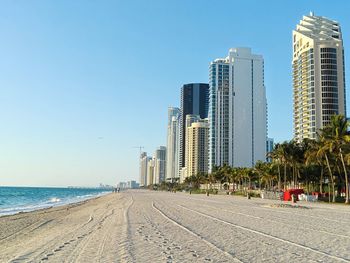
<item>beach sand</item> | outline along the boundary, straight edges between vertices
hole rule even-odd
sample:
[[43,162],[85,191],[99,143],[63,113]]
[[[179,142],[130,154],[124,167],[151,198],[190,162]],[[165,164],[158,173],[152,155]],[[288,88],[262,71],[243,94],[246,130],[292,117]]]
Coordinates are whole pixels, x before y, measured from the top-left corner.
[[7,262],[299,262],[350,262],[350,206],[299,202],[300,208],[279,205],[281,201],[277,201],[231,196],[210,196],[137,190],[111,194],[77,204],[8,216],[0,217],[0,262]]

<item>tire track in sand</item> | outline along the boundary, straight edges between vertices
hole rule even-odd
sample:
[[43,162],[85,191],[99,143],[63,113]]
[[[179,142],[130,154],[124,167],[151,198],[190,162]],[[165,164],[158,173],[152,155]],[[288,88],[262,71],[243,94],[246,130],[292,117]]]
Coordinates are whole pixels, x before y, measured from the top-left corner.
[[131,252],[130,251],[131,241],[130,236],[129,215],[128,217],[129,210],[133,204],[134,203],[134,199],[132,195],[130,195],[130,201],[126,208],[125,209],[123,215],[123,228],[119,236],[120,240],[119,246],[118,253],[120,256],[120,262],[127,262],[125,263],[131,262],[135,262],[135,260]]
[[320,251],[307,246],[302,245],[288,240],[271,235],[255,230],[235,224],[231,222],[223,220],[219,218],[200,212],[189,208],[182,205],[177,205],[180,207],[184,209],[192,212],[202,216],[227,225],[243,230],[266,237],[272,239],[288,244],[310,251],[314,253],[334,259],[338,261],[345,262],[350,262],[350,260],[348,259],[329,254],[325,252]]
[[[289,223],[283,222],[281,221],[268,218],[259,216],[255,216],[248,214],[240,212],[236,212],[225,209],[221,209],[220,207],[220,211],[224,211],[232,214],[239,215],[255,219],[264,221],[268,221],[270,222],[288,226],[289,227],[293,227],[296,229],[296,227],[295,227]],[[341,238],[350,239],[350,236],[348,235],[339,234],[331,232],[324,230],[308,227],[298,226],[297,228],[300,229],[302,229],[308,231],[314,231],[325,234],[330,235],[336,236]],[[201,205],[212,209],[217,209],[217,207],[210,206],[208,205],[202,205],[204,204]]]
[[183,225],[167,216],[166,214],[154,205],[154,202],[152,202],[152,208],[155,210],[166,219],[172,223],[185,231],[193,236],[194,236],[202,241],[207,244],[207,245],[220,253],[224,254],[232,260],[234,260],[231,262],[237,262],[244,263],[232,254],[225,251],[218,247],[214,244],[209,241],[196,233],[192,231],[188,228],[184,226]]

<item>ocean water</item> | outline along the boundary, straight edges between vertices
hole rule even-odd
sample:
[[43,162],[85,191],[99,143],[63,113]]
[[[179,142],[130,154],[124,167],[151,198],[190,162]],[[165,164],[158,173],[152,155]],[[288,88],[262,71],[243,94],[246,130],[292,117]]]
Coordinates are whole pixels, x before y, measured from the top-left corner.
[[39,209],[68,204],[78,202],[112,192],[106,189],[80,188],[59,188],[37,187],[0,187],[0,216],[14,214],[21,212],[33,211]]

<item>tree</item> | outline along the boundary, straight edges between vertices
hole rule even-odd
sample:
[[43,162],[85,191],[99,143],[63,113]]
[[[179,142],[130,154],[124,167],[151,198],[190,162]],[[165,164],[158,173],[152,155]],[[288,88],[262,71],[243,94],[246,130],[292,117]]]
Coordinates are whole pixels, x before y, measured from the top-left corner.
[[284,180],[283,187],[285,191],[287,187],[287,167],[290,163],[290,160],[289,143],[285,141],[281,144],[276,144],[274,151],[275,151],[276,158],[278,158],[281,163],[284,167]]
[[276,170],[276,165],[273,163],[269,163],[258,161],[255,166],[254,169],[255,174],[257,174],[259,178],[259,181],[260,189],[262,185],[264,185],[266,189],[271,190],[274,186],[274,180],[275,182],[277,178],[275,168]]
[[221,182],[223,183],[227,183],[228,187],[227,191],[229,189],[231,182],[232,177],[231,176],[232,172],[232,168],[228,165],[224,164],[224,166],[220,168],[221,174],[220,172],[221,178]]
[[344,154],[343,156],[344,149],[348,149],[350,140],[350,135],[348,131],[349,123],[343,115],[332,115],[330,124],[322,130],[322,138],[324,146],[328,150],[330,154],[334,153],[341,163],[344,172],[345,184],[345,203],[349,204],[349,188],[347,171],[344,159]]
[[317,152],[317,157],[321,158],[325,158],[326,164],[328,169],[329,177],[331,182],[332,188],[332,202],[335,202],[335,185],[334,178],[330,163],[329,157],[329,148],[326,142],[326,140],[322,133],[319,136],[320,140],[319,142],[319,146]]
[[323,191],[323,186],[324,178],[323,180],[324,167],[326,164],[324,160],[321,155],[317,154],[321,146],[320,142],[315,140],[308,140],[306,144],[304,141],[305,149],[304,155],[305,161],[305,165],[308,166],[315,165],[313,166],[318,166],[320,167],[319,186],[320,186],[319,190],[322,195]]
[[278,171],[278,188],[280,191],[281,187],[281,177],[280,166],[282,162],[281,161],[281,156],[279,154],[279,149],[280,145],[281,144],[277,143],[274,148],[273,151],[268,153],[267,156],[268,157],[272,159],[272,164],[277,167]]

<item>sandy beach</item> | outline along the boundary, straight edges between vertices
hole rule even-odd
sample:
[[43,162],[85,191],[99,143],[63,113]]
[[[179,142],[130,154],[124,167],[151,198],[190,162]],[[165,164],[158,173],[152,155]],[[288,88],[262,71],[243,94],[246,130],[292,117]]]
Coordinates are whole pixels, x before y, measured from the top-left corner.
[[8,216],[0,217],[0,262],[300,262],[350,262],[350,206],[334,205],[299,202],[300,209],[282,205],[280,201],[257,199],[247,199],[235,196],[209,196],[137,190],[111,194],[77,204]]

